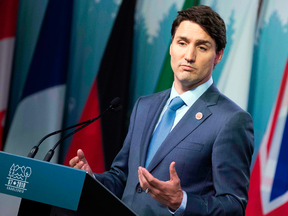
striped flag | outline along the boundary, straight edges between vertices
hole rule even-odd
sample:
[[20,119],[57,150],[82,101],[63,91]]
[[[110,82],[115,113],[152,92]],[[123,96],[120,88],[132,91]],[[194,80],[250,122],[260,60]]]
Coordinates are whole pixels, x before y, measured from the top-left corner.
[[[174,74],[171,67],[170,63],[171,59],[170,57],[169,48],[168,48],[162,68],[157,84],[155,91],[155,92],[159,92],[167,89],[171,87],[174,80]],[[185,0],[184,4],[183,5],[182,10],[184,10],[191,7],[195,5],[198,5],[198,1],[190,0]]]
[[288,122],[287,118],[288,106],[288,60],[287,58],[286,66],[283,75],[274,109],[271,113],[267,129],[263,137],[259,152],[255,162],[251,177],[249,195],[249,202],[246,211],[246,215],[250,216],[262,216],[266,215],[269,216],[288,215],[288,159],[287,155],[288,149]]
[[[3,147],[2,143],[3,139],[2,135],[3,135],[4,124],[5,120],[7,107],[8,103],[9,90],[12,68],[12,64],[14,49],[15,39],[16,25],[17,21],[19,0],[0,0],[0,63],[0,151]],[[7,216],[12,216],[17,215],[20,198],[15,197],[3,194],[0,194],[0,204],[1,214]]]
[[288,1],[274,0],[268,0],[262,2],[256,35],[253,59],[252,74],[250,87],[249,110],[253,117],[254,126],[255,150],[259,149],[258,154],[254,154],[255,158],[255,162],[252,171],[249,190],[249,198],[246,215],[250,216],[269,215],[288,215],[287,200],[287,172],[288,162],[283,154],[287,154],[287,94],[287,78],[288,34],[287,29],[288,17],[285,9],[288,5]]
[[231,99],[243,109],[247,110],[248,106],[251,72],[253,56],[254,41],[257,21],[258,8],[259,6],[258,0],[250,1],[251,0],[235,1],[226,0],[220,1],[213,1],[201,0],[201,3],[205,4],[213,8],[222,18],[225,21],[226,27],[227,44],[221,61],[215,68],[212,74],[213,79],[221,93],[222,93]]
[[[50,0],[47,6],[46,12],[41,29],[30,67],[23,90],[21,93],[21,99],[18,105],[10,127],[5,145],[4,150],[8,152],[20,155],[27,156],[31,148],[45,135],[61,128],[63,112],[65,93],[66,86],[65,86],[68,61],[68,57],[70,37],[70,32],[72,9],[73,1],[67,0],[60,1],[54,0]],[[54,137],[46,141],[49,143],[43,143],[36,158],[43,159],[48,150],[58,141],[59,137]],[[57,163],[57,153],[52,160]]]
[[[237,32],[235,30],[235,35],[233,35],[234,40],[230,50],[229,56],[228,56],[218,81],[217,86],[221,92],[227,96],[235,102],[241,107],[245,110],[247,110],[249,93],[252,63],[254,42],[257,20],[258,4],[258,0],[251,1],[243,1],[239,2],[238,8],[245,6],[244,12],[241,18],[236,16],[237,22],[241,22]],[[231,3],[235,5],[235,2]],[[223,8],[225,7],[223,4]]]
[[[87,127],[81,130],[74,135],[71,143],[65,158],[64,165],[69,165],[69,161],[76,155],[78,149],[82,149],[89,164],[93,172],[101,173],[105,171],[105,165],[103,152],[102,141],[102,137],[101,124],[99,119]],[[100,110],[99,105],[97,85],[96,80],[93,83],[91,90],[88,97],[79,122],[82,122],[96,117],[100,115]]]
[[[143,0],[141,1],[137,1],[137,5],[135,13],[135,25],[134,29],[133,52],[132,71],[131,75],[130,90],[129,111],[132,111],[133,105],[140,96],[147,95],[154,93],[158,84],[162,78],[159,78],[162,71],[168,70],[168,76],[173,78],[173,74],[170,68],[169,53],[167,58],[167,51],[169,48],[171,41],[171,28],[173,21],[177,15],[177,11],[182,10],[185,0]],[[163,77],[166,78],[165,74]]]
[[[96,83],[95,78],[98,73],[103,55],[116,18],[122,1],[75,1],[73,7],[73,19],[71,35],[71,43],[69,67],[67,82],[67,87],[65,113],[63,125],[66,127],[73,125],[83,119],[92,118],[96,117],[99,109],[98,104],[94,110],[94,105],[88,102],[94,93],[92,87]],[[65,158],[70,146],[71,142],[75,137],[74,136],[62,142],[60,154],[61,152],[59,163],[64,163]],[[97,124],[96,122],[83,130],[80,134],[86,130],[92,129]],[[90,104],[89,110],[90,114],[87,113],[88,109],[88,104]],[[70,131],[64,134],[67,135]],[[90,142],[94,142],[91,139]]]
[[118,13],[103,56],[99,71],[94,81],[80,119],[80,122],[96,117],[108,107],[111,100],[117,97],[121,97],[121,103],[124,109],[121,113],[112,113],[108,114],[81,131],[74,135],[63,164],[68,165],[71,158],[75,156],[77,149],[81,148],[84,152],[90,166],[94,172],[100,173],[109,168],[114,158],[122,146],[125,136],[125,124],[126,112],[128,101],[128,93],[132,56],[133,26],[135,3],[137,1],[123,0]]
[[14,49],[15,37],[18,8],[18,4],[19,0],[0,0],[0,27],[1,25],[0,32],[0,150],[2,150],[2,142],[3,138],[2,137],[4,126],[5,117],[8,101],[9,90],[10,82],[12,67],[12,62]]

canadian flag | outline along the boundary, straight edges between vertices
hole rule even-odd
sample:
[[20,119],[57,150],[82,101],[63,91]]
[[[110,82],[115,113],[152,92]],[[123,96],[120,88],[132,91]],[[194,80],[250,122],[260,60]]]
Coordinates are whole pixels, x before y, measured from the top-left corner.
[[14,47],[16,27],[19,0],[0,0],[0,27],[1,25],[0,32],[0,151],[3,147],[2,141],[3,131],[6,111],[8,102],[9,88],[11,73]]

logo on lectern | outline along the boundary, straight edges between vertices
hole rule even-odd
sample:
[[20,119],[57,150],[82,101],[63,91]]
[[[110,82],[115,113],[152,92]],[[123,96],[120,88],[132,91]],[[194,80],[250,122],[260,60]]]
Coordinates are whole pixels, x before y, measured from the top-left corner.
[[30,167],[21,166],[13,164],[10,168],[7,178],[8,179],[8,183],[4,185],[7,186],[7,190],[10,190],[15,192],[24,193],[26,189],[27,179],[28,178],[31,176],[32,170]]

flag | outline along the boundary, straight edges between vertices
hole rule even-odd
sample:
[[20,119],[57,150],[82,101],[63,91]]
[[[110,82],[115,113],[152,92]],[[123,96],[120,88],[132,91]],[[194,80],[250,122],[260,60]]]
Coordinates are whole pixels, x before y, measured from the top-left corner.
[[128,100],[129,77],[130,77],[132,53],[133,31],[133,23],[134,17],[135,1],[123,0],[121,5],[102,59],[98,74],[94,81],[79,122],[96,117],[108,107],[111,100],[117,97],[121,98],[123,109],[122,113],[112,113],[104,115],[101,120],[96,122],[74,135],[64,162],[67,166],[71,158],[75,156],[77,149],[81,148],[84,152],[90,166],[94,172],[102,172],[109,168],[114,158],[122,146],[126,132],[125,127],[126,112]]
[[[171,88],[172,84],[174,80],[174,74],[172,70],[170,62],[171,62],[170,54],[169,49],[170,51],[169,47],[166,53],[165,59],[163,63],[162,69],[159,77],[155,91],[155,92],[159,92],[169,88]],[[198,5],[198,1],[190,0],[185,0],[182,9],[183,10],[187,9],[195,5]]]
[[284,8],[288,7],[288,2],[279,0],[269,1],[262,2],[255,39],[250,93],[249,100],[249,111],[253,117],[254,127],[255,147],[256,153],[259,148],[258,154],[254,154],[255,162],[252,171],[249,189],[249,199],[246,211],[246,215],[261,216],[285,215],[288,213],[287,202],[287,169],[285,170],[287,166],[287,156],[282,157],[287,151],[287,116],[287,79],[288,75],[287,62],[288,51],[287,28],[288,19],[285,18],[287,14]]
[[17,17],[19,0],[0,0],[0,27],[1,25],[0,32],[0,150],[2,150],[3,131],[8,100],[10,81],[12,68],[12,64],[14,48]]
[[[168,69],[168,75],[170,70],[169,54],[167,58],[167,51],[169,48],[171,41],[171,27],[173,22],[177,15],[177,12],[183,8],[185,0],[145,0],[141,1],[137,1],[137,4],[135,14],[135,22],[133,46],[133,55],[130,88],[129,111],[131,112],[135,102],[140,96],[152,94],[155,92],[159,81],[161,72]],[[173,77],[173,73],[168,77]],[[168,64],[164,64],[164,62],[168,62]],[[165,79],[167,77],[163,75]]]
[[249,199],[248,205],[246,211],[246,215],[261,216],[267,215],[268,216],[288,215],[288,160],[287,156],[288,146],[288,122],[287,118],[288,104],[288,58],[281,82],[276,102],[270,116],[269,124],[264,135],[252,173],[250,182]]
[[249,94],[253,54],[254,42],[257,20],[258,9],[259,5],[257,0],[253,1],[247,0],[241,1],[215,1],[211,2],[204,0],[200,2],[213,8],[223,19],[226,25],[227,44],[221,62],[214,68],[212,75],[213,79],[221,93],[222,93],[228,97],[245,110],[248,108]]
[[[78,149],[82,149],[89,164],[94,173],[95,172],[100,173],[105,171],[105,165],[103,152],[101,124],[99,120],[95,121],[87,127],[81,130],[74,135],[66,156],[65,158],[64,165],[69,165],[69,161],[76,155]],[[100,115],[100,110],[99,106],[97,85],[96,81],[94,81],[82,114],[79,123],[96,117]]]
[[[3,147],[2,143],[3,139],[3,133],[4,125],[8,103],[9,89],[12,69],[13,53],[14,55],[15,36],[17,19],[18,11],[19,0],[0,0],[0,55],[0,151]],[[0,204],[1,214],[8,216],[12,216],[17,214],[19,205],[20,199],[15,197],[3,194],[0,194]]]
[[[65,86],[68,61],[68,54],[69,50],[71,18],[73,1],[67,0],[63,1],[51,0],[48,3],[45,15],[33,57],[21,96],[21,100],[17,106],[11,125],[9,129],[6,142],[4,148],[5,151],[23,156],[27,156],[30,150],[42,137],[51,132],[61,128],[65,93],[66,86]],[[36,158],[43,159],[48,150],[58,141],[59,137],[55,136],[41,146]],[[55,163],[57,160],[57,153],[53,160]],[[16,76],[14,79],[17,80]]]
[[[105,49],[116,18],[122,1],[75,1],[73,7],[73,20],[71,34],[70,57],[67,81],[67,87],[68,85],[66,96],[63,127],[74,125],[79,122],[89,96],[93,83],[95,83],[95,78],[98,72]],[[64,140],[60,147],[61,147],[59,162],[63,164],[71,142],[74,137],[70,137],[69,139]],[[92,112],[97,111],[92,108],[91,107]],[[62,134],[68,134],[70,130]],[[92,123],[89,127],[93,127]]]

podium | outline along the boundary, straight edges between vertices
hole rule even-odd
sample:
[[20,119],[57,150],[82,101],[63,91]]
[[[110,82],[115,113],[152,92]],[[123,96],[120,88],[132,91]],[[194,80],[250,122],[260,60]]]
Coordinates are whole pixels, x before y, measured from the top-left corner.
[[26,215],[57,216],[100,215],[125,215],[132,216],[136,215],[131,209],[97,180],[84,171],[61,165],[15,155],[3,152],[0,152],[0,193],[2,193],[22,198],[18,214],[18,216]]

